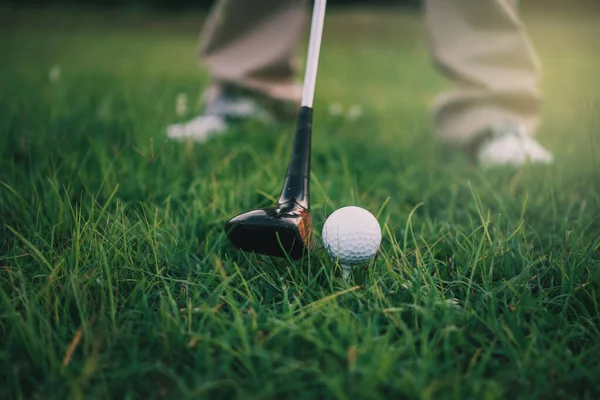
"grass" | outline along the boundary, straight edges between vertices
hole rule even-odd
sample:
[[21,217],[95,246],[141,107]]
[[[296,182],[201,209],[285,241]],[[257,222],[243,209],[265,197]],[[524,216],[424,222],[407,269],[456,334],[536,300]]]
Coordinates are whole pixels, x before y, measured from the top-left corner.
[[[596,9],[580,9],[551,2],[547,9],[535,4],[523,11],[544,66],[545,107],[540,138],[557,156],[554,166],[488,172],[472,167],[462,155],[448,154],[430,134],[427,109],[434,95],[449,86],[430,65],[418,14],[401,10],[332,10],[327,20],[316,101],[312,182],[312,209],[318,241],[325,217],[338,207],[355,203],[376,213],[383,228],[382,254],[374,265],[345,283],[339,267],[320,249],[298,264],[236,252],[228,244],[221,229],[228,218],[244,210],[271,204],[277,195],[287,162],[293,122],[267,127],[251,121],[204,145],[165,141],[164,125],[195,114],[207,76],[197,65],[194,53],[202,16],[57,10],[3,9],[2,16],[0,90],[0,399],[120,398],[303,398],[538,399],[598,398],[600,394],[600,271],[600,151],[599,147],[600,35]],[[362,105],[363,115],[355,120],[329,114],[329,104]],[[186,93],[191,107],[186,116],[175,115],[177,94]],[[59,64],[61,77],[50,83],[48,73]]]

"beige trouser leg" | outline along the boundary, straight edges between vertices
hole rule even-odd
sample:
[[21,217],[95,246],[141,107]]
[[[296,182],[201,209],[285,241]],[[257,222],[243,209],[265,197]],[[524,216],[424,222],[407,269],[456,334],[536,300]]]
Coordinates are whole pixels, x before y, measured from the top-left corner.
[[426,23],[430,37],[433,56],[440,69],[456,83],[455,89],[438,97],[433,110],[433,116],[437,131],[443,140],[459,146],[468,145],[477,133],[493,124],[512,123],[523,123],[532,134],[537,127],[540,109],[540,97],[537,87],[539,71],[538,61],[526,32],[517,14],[518,0],[426,0]]
[[294,82],[294,63],[297,47],[307,24],[307,0],[220,0],[214,7],[206,23],[202,34],[200,46],[201,60],[207,67],[214,81],[218,83],[230,83],[259,92],[270,98],[300,102],[302,92],[301,85]]

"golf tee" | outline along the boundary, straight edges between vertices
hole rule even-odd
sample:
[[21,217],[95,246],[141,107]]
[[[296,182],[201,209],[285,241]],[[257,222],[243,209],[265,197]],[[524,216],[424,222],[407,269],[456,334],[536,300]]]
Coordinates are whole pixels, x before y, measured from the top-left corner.
[[343,275],[346,280],[349,276],[352,270],[352,267],[348,265],[340,264],[342,268],[343,272]]

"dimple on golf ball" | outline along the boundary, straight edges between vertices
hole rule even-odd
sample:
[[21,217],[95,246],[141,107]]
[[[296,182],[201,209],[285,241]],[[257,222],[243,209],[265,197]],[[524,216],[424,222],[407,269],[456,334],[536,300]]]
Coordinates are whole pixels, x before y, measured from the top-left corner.
[[339,261],[341,264],[352,265],[360,264],[369,260],[375,256],[381,243],[381,228],[375,216],[365,209],[357,206],[347,206],[334,211],[327,219],[323,227],[322,236],[323,243],[329,254],[333,258]]

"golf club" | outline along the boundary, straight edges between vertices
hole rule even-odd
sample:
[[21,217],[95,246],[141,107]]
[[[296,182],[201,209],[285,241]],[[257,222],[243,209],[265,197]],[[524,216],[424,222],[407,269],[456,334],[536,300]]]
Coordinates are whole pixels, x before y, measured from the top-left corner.
[[326,0],[315,0],[313,10],[301,106],[298,113],[297,124],[291,158],[281,194],[277,206],[249,211],[230,219],[225,226],[227,237],[234,246],[241,250],[276,257],[289,257],[294,260],[301,259],[313,246],[313,231],[311,217],[309,210],[309,188],[313,103],[326,5]]

